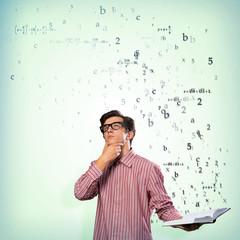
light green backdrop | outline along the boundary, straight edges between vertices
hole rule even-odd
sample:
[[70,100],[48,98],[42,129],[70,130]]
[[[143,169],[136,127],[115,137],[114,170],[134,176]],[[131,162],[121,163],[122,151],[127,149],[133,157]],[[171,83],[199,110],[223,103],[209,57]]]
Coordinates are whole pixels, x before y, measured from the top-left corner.
[[[162,223],[153,217],[152,231],[154,239],[216,239],[220,240],[237,239],[238,233],[239,200],[238,171],[240,166],[238,156],[239,140],[239,72],[240,34],[239,27],[240,1],[124,1],[76,1],[11,1],[0,1],[0,70],[0,165],[1,203],[0,238],[10,240],[42,239],[75,240],[92,238],[96,205],[96,199],[80,202],[75,199],[73,193],[74,183],[87,169],[91,161],[100,155],[103,145],[103,140],[98,128],[99,120],[102,113],[113,108],[117,108],[136,119],[137,134],[133,144],[136,152],[156,162],[162,167],[166,186],[170,196],[174,191],[177,195],[173,201],[182,213],[187,209],[191,211],[219,207],[232,207],[231,211],[221,217],[214,225],[206,225],[197,231],[189,233],[176,229],[162,227]],[[207,206],[200,182],[204,181],[207,185],[212,184],[216,172],[220,173],[217,184],[217,192],[206,191],[211,203]],[[170,173],[166,172],[165,163],[170,161],[174,162],[179,156],[185,167],[172,167]],[[182,92],[191,88],[203,88],[212,90],[210,94],[189,94]],[[158,108],[168,104],[169,119],[164,119]],[[205,140],[192,139],[192,132],[200,130]],[[186,190],[188,205],[184,206],[181,194],[182,190]],[[200,155],[203,173],[199,174],[199,169],[195,159]],[[169,100],[177,96],[182,99],[180,106]],[[139,49],[138,64],[132,64],[136,60],[133,53]],[[189,142],[193,144],[194,148],[191,153],[186,149]],[[172,178],[176,172],[180,175],[176,184]],[[208,169],[205,164],[210,155],[212,160]],[[130,59],[131,65],[124,66],[125,59]],[[188,97],[195,100],[184,102],[183,97]],[[196,191],[191,191],[190,184],[195,184]],[[169,152],[163,152],[163,145],[168,147]],[[184,132],[174,129],[174,123]],[[183,41],[183,34],[188,37],[188,41]],[[209,64],[209,58],[213,58],[213,64]],[[199,97],[202,101],[202,106],[198,105]],[[196,207],[196,201],[200,201],[200,207]],[[217,159],[220,166],[214,166]],[[211,131],[206,130],[209,123]],[[189,121],[195,118],[195,124]],[[197,192],[199,197],[195,199]]]

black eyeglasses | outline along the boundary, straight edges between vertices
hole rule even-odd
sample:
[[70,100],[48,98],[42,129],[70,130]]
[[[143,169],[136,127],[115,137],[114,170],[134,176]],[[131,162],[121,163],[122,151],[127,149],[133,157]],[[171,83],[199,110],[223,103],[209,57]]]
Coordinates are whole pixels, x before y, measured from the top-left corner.
[[126,129],[127,130],[128,130],[126,126],[123,122],[114,122],[110,124],[107,124],[100,126],[100,129],[102,133],[106,133],[104,132],[108,131],[109,127],[110,127],[114,130],[119,130],[123,125]]

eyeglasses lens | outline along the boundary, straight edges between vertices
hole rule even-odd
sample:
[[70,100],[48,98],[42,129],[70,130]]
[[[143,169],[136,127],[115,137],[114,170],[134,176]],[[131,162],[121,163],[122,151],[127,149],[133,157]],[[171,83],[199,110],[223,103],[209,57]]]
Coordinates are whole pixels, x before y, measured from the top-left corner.
[[107,124],[102,126],[102,128],[101,128],[103,132],[109,131],[108,130],[110,126],[113,130],[117,130],[120,129],[122,124],[120,123],[113,123],[111,124]]

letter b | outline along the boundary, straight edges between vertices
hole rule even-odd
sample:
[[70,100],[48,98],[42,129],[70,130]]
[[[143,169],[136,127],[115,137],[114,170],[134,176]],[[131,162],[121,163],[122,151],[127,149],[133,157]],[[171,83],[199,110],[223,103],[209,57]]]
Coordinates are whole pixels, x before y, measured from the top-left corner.
[[100,7],[100,14],[102,14],[102,15],[106,13],[106,9],[104,9],[101,5]]
[[183,41],[187,41],[188,40],[188,36],[183,33]]
[[149,127],[152,127],[154,124],[155,123],[148,118],[148,123]]

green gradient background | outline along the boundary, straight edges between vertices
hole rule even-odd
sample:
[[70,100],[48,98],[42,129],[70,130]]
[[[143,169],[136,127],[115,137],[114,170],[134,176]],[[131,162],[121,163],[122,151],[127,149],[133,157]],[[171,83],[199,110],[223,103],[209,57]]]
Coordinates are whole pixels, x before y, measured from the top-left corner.
[[[215,126],[219,133],[212,138],[217,146],[222,145],[229,149],[227,171],[224,176],[227,187],[225,194],[232,210],[214,224],[204,226],[196,232],[187,233],[177,229],[167,228],[154,224],[152,230],[154,239],[216,239],[220,240],[231,239],[237,239],[239,235],[238,229],[240,192],[238,179],[240,166],[238,152],[240,146],[238,142],[240,117],[239,107],[240,71],[239,65],[240,43],[240,1],[102,1],[82,1],[0,1],[0,22],[1,26],[0,39],[0,64],[0,176],[1,192],[0,204],[1,210],[0,239],[15,240],[27,239],[42,240],[54,239],[63,240],[68,239],[75,240],[92,238],[96,204],[96,199],[84,202],[76,201],[73,195],[73,187],[76,180],[89,165],[89,159],[93,159],[97,156],[86,143],[89,134],[88,129],[80,129],[81,124],[95,124],[95,119],[77,119],[73,113],[80,110],[90,114],[86,117],[99,118],[98,110],[95,116],[90,110],[98,100],[97,98],[88,106],[84,100],[88,96],[83,95],[75,101],[71,96],[71,88],[75,87],[71,80],[60,83],[60,88],[56,89],[54,84],[49,83],[47,93],[40,95],[38,84],[47,85],[47,76],[52,81],[55,73],[60,71],[64,80],[77,76],[78,66],[59,60],[68,54],[67,49],[62,48],[60,53],[58,48],[49,52],[47,37],[43,36],[14,36],[14,25],[35,24],[45,24],[49,22],[60,22],[64,19],[69,20],[68,26],[64,31],[56,33],[60,36],[74,36],[74,29],[70,28],[80,21],[86,28],[97,21],[89,14],[93,8],[98,9],[102,4],[107,10],[114,6],[123,9],[134,7],[140,16],[152,16],[159,14],[166,20],[166,24],[173,24],[176,28],[191,25],[197,29],[206,26],[218,33],[211,37],[215,45],[209,45],[207,50],[218,60],[216,71],[222,77],[218,82],[217,99],[210,103],[211,109],[215,109]],[[54,106],[54,99],[57,94],[64,95],[67,103],[61,108]],[[71,4],[76,9],[81,9],[81,14],[71,17],[70,8]],[[37,43],[42,51],[34,52],[32,43]],[[91,69],[87,62],[81,62],[82,68]],[[85,36],[94,36],[94,32],[85,30]],[[98,135],[95,143],[100,143],[103,139]],[[148,26],[143,24],[142,30],[147,32]],[[90,135],[97,131],[97,127],[90,130]],[[80,155],[86,161],[79,163]],[[12,74],[16,77],[13,81],[9,78]],[[59,61],[55,69],[54,61]],[[36,14],[37,7],[41,11]],[[84,154],[82,154],[82,146],[84,146]],[[23,59],[20,65],[18,59]],[[116,28],[116,32],[123,31]],[[131,42],[131,46],[137,43]]]

